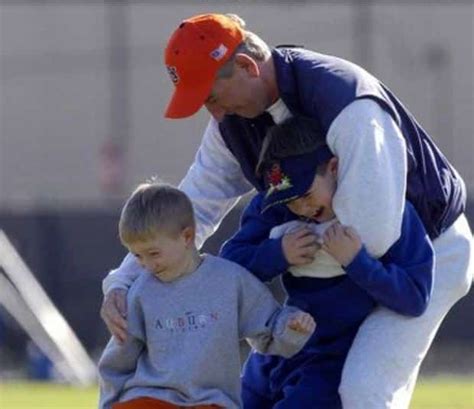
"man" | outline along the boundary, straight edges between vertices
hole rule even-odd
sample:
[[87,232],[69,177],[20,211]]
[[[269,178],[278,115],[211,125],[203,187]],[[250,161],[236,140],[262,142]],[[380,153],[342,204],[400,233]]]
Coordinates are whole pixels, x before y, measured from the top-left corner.
[[[223,217],[243,194],[253,189],[264,190],[263,181],[254,173],[265,132],[270,126],[296,114],[314,118],[319,122],[331,150],[339,159],[338,190],[333,199],[334,212],[342,224],[352,226],[358,231],[370,254],[377,257],[385,253],[399,237],[405,197],[414,204],[434,245],[436,259],[434,288],[431,302],[423,316],[415,319],[402,318],[381,307],[371,314],[362,325],[347,358],[340,388],[344,408],[407,408],[420,365],[442,320],[454,303],[467,293],[472,279],[471,256],[472,252],[471,233],[464,215],[465,189],[463,181],[422,128],[389,89],[361,68],[347,61],[297,48],[270,49],[256,34],[245,30],[243,21],[235,16],[212,14],[193,17],[182,22],[170,38],[165,53],[165,63],[176,90],[165,113],[170,119],[191,116],[204,105],[212,115],[195,160],[180,186],[192,199],[196,211],[199,245],[214,232]],[[104,281],[105,298],[102,315],[112,332],[121,340],[126,336],[126,324],[121,314],[124,310],[124,291],[134,278],[127,266],[136,262],[130,254],[116,272]],[[310,260],[316,250],[315,237],[307,235],[302,260]],[[412,336],[415,326],[419,335]]]

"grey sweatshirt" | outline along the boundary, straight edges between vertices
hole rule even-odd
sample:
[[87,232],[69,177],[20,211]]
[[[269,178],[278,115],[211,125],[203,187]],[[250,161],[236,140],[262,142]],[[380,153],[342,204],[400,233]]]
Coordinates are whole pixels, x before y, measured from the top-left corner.
[[280,306],[264,284],[239,265],[207,254],[196,271],[173,282],[163,283],[151,274],[140,274],[128,293],[128,339],[122,347],[113,337],[109,342],[99,362],[100,386],[100,409],[110,409],[113,403],[146,396],[163,400],[182,406],[202,404],[214,404],[227,408],[240,408],[240,375],[241,363],[239,341],[245,338],[257,352],[288,357],[300,351],[311,335],[303,335],[287,328],[288,320],[298,311],[295,307]]

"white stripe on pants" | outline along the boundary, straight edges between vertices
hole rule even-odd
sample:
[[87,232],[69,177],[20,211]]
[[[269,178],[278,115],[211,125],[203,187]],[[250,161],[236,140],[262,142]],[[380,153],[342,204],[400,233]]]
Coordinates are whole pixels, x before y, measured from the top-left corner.
[[474,246],[471,232],[466,218],[463,214],[449,229],[433,242],[435,253],[435,276],[432,296],[427,309],[423,315],[415,318],[403,316],[379,306],[362,324],[347,357],[341,380],[340,393],[344,409],[408,409],[420,365],[442,321],[452,306],[468,292],[473,278],[474,262]]

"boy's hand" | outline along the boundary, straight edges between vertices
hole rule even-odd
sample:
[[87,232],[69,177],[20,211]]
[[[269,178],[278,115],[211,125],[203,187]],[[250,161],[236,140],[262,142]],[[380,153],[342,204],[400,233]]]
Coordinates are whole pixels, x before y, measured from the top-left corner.
[[285,234],[282,239],[282,247],[283,253],[287,261],[291,265],[296,266],[308,264],[314,260],[314,256],[317,250],[321,249],[321,245],[317,242],[318,237],[309,229],[304,227],[291,233]]
[[303,312],[299,312],[287,322],[288,328],[297,332],[304,334],[308,334],[313,333],[316,327],[316,324],[313,318],[310,314]]
[[120,289],[114,289],[109,292],[106,295],[103,302],[100,313],[101,317],[104,321],[108,329],[121,345],[127,339],[127,324],[126,319],[127,305],[126,290]]
[[344,267],[350,264],[362,247],[361,239],[357,233],[353,228],[336,223],[327,229],[323,236],[323,244],[322,248],[339,262]]

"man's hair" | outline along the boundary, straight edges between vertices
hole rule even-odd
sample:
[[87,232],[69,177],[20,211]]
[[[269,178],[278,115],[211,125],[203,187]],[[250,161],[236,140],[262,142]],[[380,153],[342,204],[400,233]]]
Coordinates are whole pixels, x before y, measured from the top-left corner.
[[126,202],[122,210],[119,223],[119,232],[120,238],[123,244],[128,244],[140,241],[145,241],[151,239],[158,233],[164,233],[172,236],[176,238],[185,227],[195,227],[193,208],[190,200],[185,193],[170,185],[153,179],[138,186]]
[[[311,118],[300,116],[292,117],[277,125],[272,126],[267,132],[263,142],[256,170],[256,174],[261,176],[264,171],[269,168],[274,162],[287,157],[300,155],[312,152],[322,146],[326,145],[326,141],[325,136],[317,120]],[[324,173],[328,160],[317,168],[317,173]]]
[[[234,69],[235,56],[238,54],[245,54],[253,58],[258,61],[264,61],[271,56],[271,52],[270,48],[259,36],[252,32],[245,30],[244,33],[244,40],[235,50],[229,59],[219,70],[217,74],[217,78],[228,78],[232,76]],[[235,14],[227,14],[227,16],[239,24],[242,29],[244,29],[246,25],[245,21],[242,18]]]

